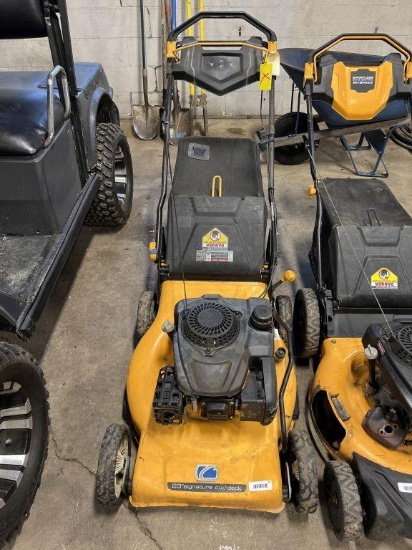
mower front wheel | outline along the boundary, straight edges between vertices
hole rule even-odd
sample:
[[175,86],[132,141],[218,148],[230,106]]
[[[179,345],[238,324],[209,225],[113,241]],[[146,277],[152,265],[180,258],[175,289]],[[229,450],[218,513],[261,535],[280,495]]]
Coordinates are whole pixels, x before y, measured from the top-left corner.
[[308,288],[303,289],[299,289],[296,295],[294,309],[293,324],[296,346],[296,351],[299,358],[309,358],[315,356],[318,352],[320,341],[320,313],[318,300],[315,290]]
[[100,185],[84,221],[86,225],[105,227],[116,227],[124,225],[130,216],[133,198],[133,172],[132,161],[129,146],[125,135],[118,125],[111,123],[102,123],[97,126],[96,134],[97,148],[97,157],[96,172],[100,179]]
[[334,533],[339,540],[344,541],[356,541],[361,535],[363,531],[363,519],[361,503],[358,486],[354,475],[351,468],[348,463],[341,461],[331,461],[326,464],[324,472],[324,485],[327,509],[332,525]]
[[96,498],[102,505],[115,508],[119,507],[121,503],[122,495],[128,496],[128,490],[130,467],[131,445],[131,439],[129,430],[126,426],[118,424],[112,424],[107,429],[103,438],[100,451],[96,475]]
[[302,513],[313,513],[317,510],[319,501],[318,486],[318,481],[315,452],[309,435],[306,431],[302,430],[293,429],[289,435],[288,449],[289,461],[291,469],[292,497],[294,501],[296,510]]
[[136,330],[138,338],[141,339],[145,334],[148,330],[152,324],[155,318],[156,314],[156,296],[154,292],[149,290],[143,292],[139,300],[137,318],[137,325]]
[[[292,302],[290,297],[285,295],[281,295],[276,297],[276,307],[278,315],[288,328],[291,332],[293,327],[293,307]],[[279,335],[287,346],[288,342],[287,334],[284,328],[279,323],[279,329],[278,327]]]

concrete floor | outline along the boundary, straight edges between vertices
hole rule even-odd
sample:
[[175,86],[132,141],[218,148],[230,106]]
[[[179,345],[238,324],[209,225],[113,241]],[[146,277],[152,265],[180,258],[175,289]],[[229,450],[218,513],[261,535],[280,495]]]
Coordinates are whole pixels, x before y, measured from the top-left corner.
[[[127,120],[124,125],[132,148],[135,174],[135,193],[134,208],[129,223],[119,231],[83,229],[33,337],[27,346],[41,362],[50,392],[51,424],[49,451],[41,485],[30,514],[21,531],[5,548],[19,550],[96,550],[118,548],[146,550],[156,549],[173,550],[193,548],[201,550],[295,549],[316,546],[317,550],[349,548],[386,550],[412,548],[412,542],[400,539],[380,544],[363,539],[355,545],[339,544],[329,527],[324,508],[308,518],[299,516],[290,504],[280,516],[238,511],[207,509],[153,509],[134,512],[123,505],[117,512],[104,511],[94,500],[94,478],[101,439],[108,424],[121,421],[121,406],[128,365],[133,349],[133,334],[139,295],[145,288],[155,286],[156,272],[149,264],[147,246],[153,235],[156,205],[160,187],[162,144],[160,140],[142,142],[132,137]],[[306,191],[310,182],[309,165],[297,167],[276,166],[280,248],[279,274],[286,268],[295,269],[299,276],[289,291],[293,293],[298,287],[314,285],[307,258],[315,212],[315,203],[307,198]],[[412,213],[412,193],[410,185],[411,155],[390,143],[387,158],[390,174],[388,182],[399,200]],[[318,158],[322,174],[347,177],[351,168],[345,153],[335,141],[321,142]],[[251,137],[259,121],[230,120],[223,123],[211,121],[211,135],[221,135],[222,128],[231,135]],[[310,378],[310,371],[300,366],[298,373],[302,396]]]

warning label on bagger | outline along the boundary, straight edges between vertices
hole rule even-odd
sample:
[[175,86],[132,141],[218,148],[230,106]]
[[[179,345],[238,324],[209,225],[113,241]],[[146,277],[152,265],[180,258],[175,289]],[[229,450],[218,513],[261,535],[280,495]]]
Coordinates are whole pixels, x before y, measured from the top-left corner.
[[207,483],[198,483],[176,482],[169,482],[167,486],[169,490],[175,491],[209,493],[240,493],[246,491],[246,485],[240,484],[229,484]]
[[382,268],[372,275],[371,280],[371,285],[372,289],[377,290],[398,290],[398,276],[387,268]]
[[233,251],[229,250],[229,241],[227,236],[216,227],[202,237],[202,249],[196,251],[196,262],[233,262]]

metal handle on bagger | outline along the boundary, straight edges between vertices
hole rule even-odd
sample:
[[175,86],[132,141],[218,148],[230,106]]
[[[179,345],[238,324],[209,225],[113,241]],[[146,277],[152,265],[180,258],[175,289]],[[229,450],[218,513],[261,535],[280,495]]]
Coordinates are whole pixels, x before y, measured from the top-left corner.
[[304,77],[304,81],[310,80],[317,81],[317,60],[330,49],[342,41],[382,41],[387,43],[400,53],[406,58],[405,67],[405,82],[412,78],[412,65],[411,61],[412,55],[411,51],[395,39],[386,34],[380,34],[354,33],[352,34],[342,34],[336,37],[312,52],[308,56],[305,64]]
[[169,33],[168,38],[168,42],[175,42],[178,36],[186,30],[202,20],[207,19],[241,19],[247,22],[265,35],[270,42],[276,42],[277,40],[276,33],[256,19],[245,12],[227,12],[209,11],[207,12],[200,12],[183,23]]

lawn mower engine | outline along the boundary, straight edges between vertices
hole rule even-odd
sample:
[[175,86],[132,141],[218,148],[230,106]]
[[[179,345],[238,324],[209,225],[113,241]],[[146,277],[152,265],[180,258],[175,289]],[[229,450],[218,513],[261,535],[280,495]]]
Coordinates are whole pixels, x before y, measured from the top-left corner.
[[[175,367],[167,366],[160,370],[153,406],[156,421],[161,424],[180,424],[187,420],[187,406],[206,420],[215,421],[234,420],[237,411],[242,421],[252,421],[267,425],[273,421],[277,407],[277,399],[274,352],[274,333],[272,309],[268,300],[253,298],[247,300],[225,299],[218,295],[206,295],[200,298],[179,301],[175,309],[175,328],[172,335],[175,361]],[[284,357],[285,349],[277,355]]]
[[362,340],[365,350],[365,354],[369,362],[370,374],[369,382],[370,388],[369,394],[373,397],[375,405],[366,415],[363,425],[366,431],[379,442],[392,449],[396,449],[400,446],[406,444],[412,445],[412,438],[408,436],[412,429],[412,324],[391,323],[390,325],[384,324],[372,324],[367,330]]

